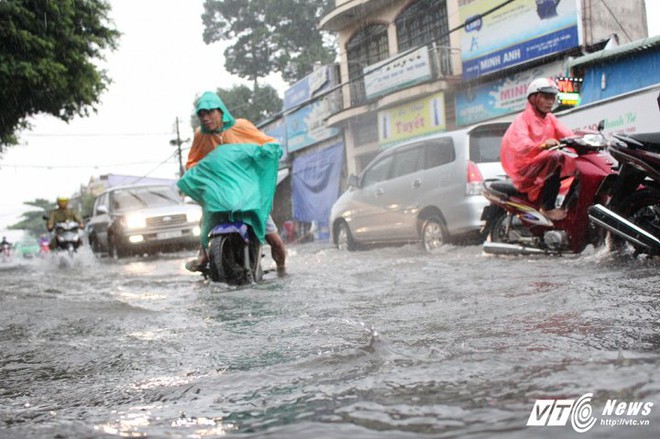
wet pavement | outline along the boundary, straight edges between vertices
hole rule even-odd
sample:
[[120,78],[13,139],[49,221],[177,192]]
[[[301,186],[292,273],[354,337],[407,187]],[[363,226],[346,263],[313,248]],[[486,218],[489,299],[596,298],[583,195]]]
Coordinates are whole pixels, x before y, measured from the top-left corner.
[[[660,426],[660,261],[592,251],[573,257],[499,257],[484,255],[478,246],[446,246],[434,255],[424,254],[414,246],[342,253],[321,242],[289,247],[289,275],[281,280],[270,274],[261,285],[238,288],[210,284],[183,269],[188,253],[116,260],[98,259],[83,251],[72,265],[39,259],[0,263],[0,438],[109,437],[280,437],[285,438],[528,437],[658,437]],[[576,407],[562,412],[560,399]],[[526,426],[530,418],[543,425]]]

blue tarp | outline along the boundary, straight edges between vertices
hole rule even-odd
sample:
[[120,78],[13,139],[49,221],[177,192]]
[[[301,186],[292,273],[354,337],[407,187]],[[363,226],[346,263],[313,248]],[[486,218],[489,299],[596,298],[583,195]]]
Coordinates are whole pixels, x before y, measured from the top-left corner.
[[292,202],[294,219],[303,222],[324,222],[328,220],[331,208],[339,195],[339,188],[341,173],[343,168],[344,150],[343,142],[339,142],[331,145],[321,150],[295,159],[292,165]]

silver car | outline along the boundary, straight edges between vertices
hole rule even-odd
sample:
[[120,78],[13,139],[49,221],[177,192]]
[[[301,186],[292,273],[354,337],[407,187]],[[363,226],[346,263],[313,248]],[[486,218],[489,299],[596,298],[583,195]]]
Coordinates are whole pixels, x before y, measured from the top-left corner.
[[149,184],[113,187],[96,196],[91,218],[85,228],[89,243],[95,254],[106,253],[115,258],[137,253],[148,253],[186,248],[193,248],[200,245],[200,230],[199,223],[203,212],[199,205],[185,203],[174,186]]
[[432,250],[449,241],[478,240],[483,223],[481,219],[482,210],[488,203],[482,194],[483,180],[502,178],[505,174],[500,164],[499,153],[501,140],[510,122],[479,124],[468,129],[437,134],[402,144],[382,152],[366,167],[359,177],[349,175],[349,188],[333,205],[329,222],[331,228],[333,241],[338,248],[352,250],[362,244],[387,244],[421,242],[426,250]]

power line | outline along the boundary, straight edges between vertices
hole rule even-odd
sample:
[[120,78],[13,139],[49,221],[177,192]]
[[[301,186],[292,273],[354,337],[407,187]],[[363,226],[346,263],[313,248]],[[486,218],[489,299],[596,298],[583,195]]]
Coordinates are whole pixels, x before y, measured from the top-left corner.
[[134,184],[147,177],[152,173],[154,172],[164,164],[168,161],[173,158],[180,153],[176,150],[171,154],[164,160],[151,170],[145,174],[141,176],[136,178],[131,184]]
[[21,137],[90,137],[139,137],[162,136],[168,136],[173,133],[68,133],[35,133],[25,132],[21,133]]

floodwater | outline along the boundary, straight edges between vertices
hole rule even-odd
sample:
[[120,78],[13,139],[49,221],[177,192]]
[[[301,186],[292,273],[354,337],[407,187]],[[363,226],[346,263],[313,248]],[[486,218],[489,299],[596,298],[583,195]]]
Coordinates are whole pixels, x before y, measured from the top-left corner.
[[[575,257],[500,257],[484,255],[479,246],[447,246],[431,256],[411,246],[346,253],[319,242],[289,247],[289,276],[280,280],[269,274],[265,282],[254,287],[232,288],[207,283],[183,268],[187,253],[117,260],[98,259],[83,251],[71,267],[40,259],[0,263],[0,438],[125,437],[203,438],[207,437],[332,438],[437,438],[622,437],[657,438],[660,430],[660,261],[591,251]],[[543,425],[526,426],[531,417]]]

